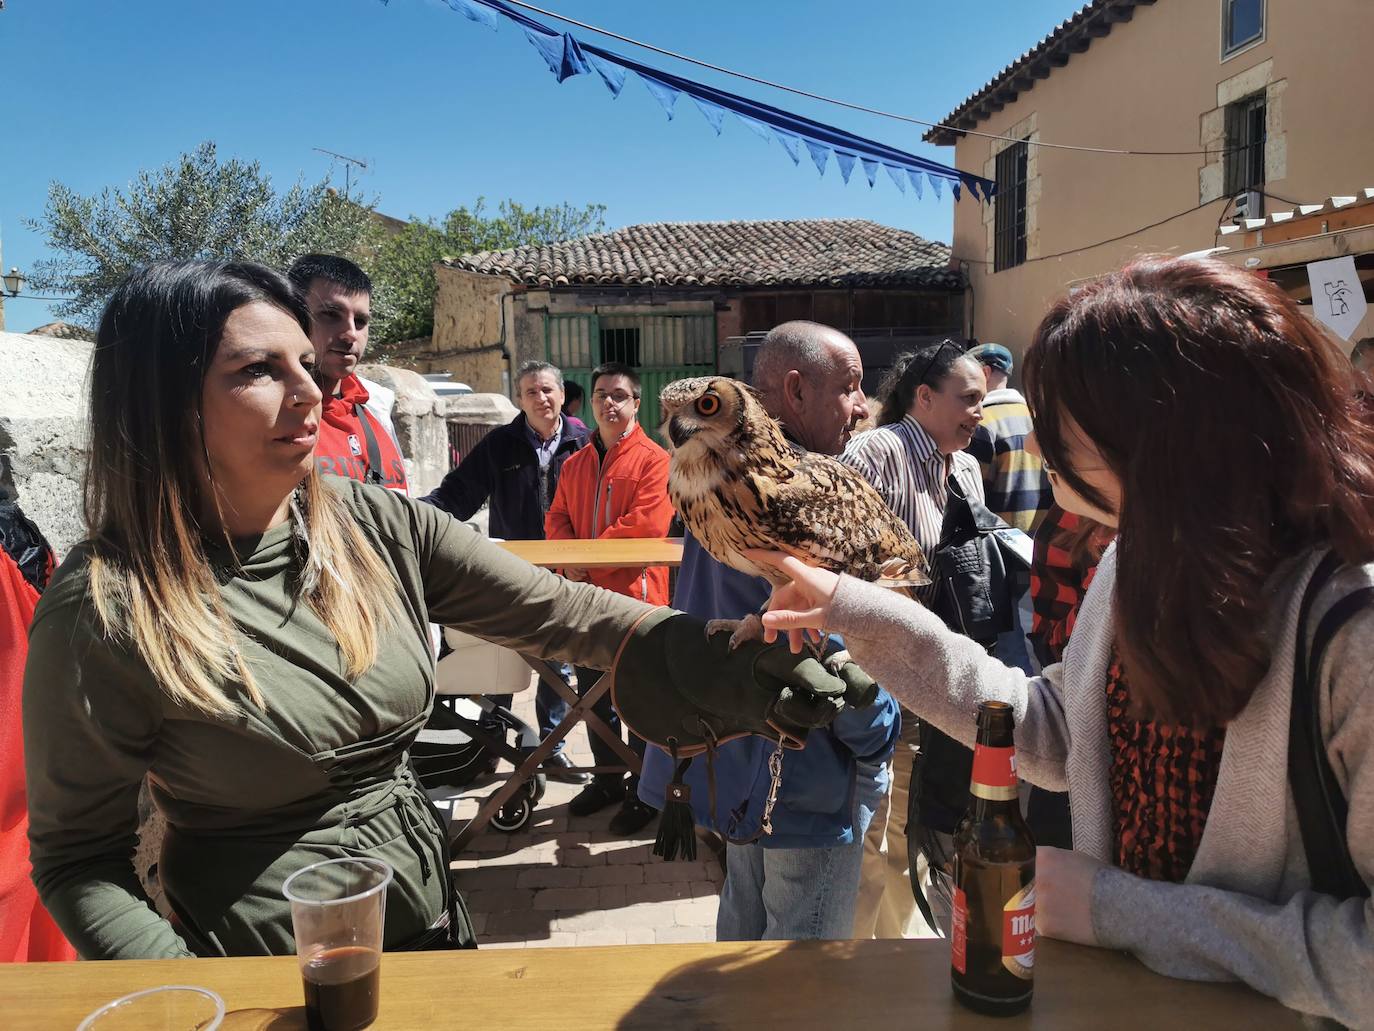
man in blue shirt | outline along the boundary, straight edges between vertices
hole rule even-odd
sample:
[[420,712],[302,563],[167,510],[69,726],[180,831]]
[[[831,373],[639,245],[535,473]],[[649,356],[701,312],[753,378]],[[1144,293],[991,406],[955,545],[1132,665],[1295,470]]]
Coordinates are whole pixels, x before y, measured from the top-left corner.
[[[506,540],[544,539],[544,518],[556,492],[559,473],[565,460],[588,442],[588,428],[561,415],[564,386],[561,370],[547,362],[529,361],[521,365],[517,374],[518,402],[522,411],[508,425],[497,427],[481,439],[431,494],[421,499],[461,519],[469,519],[484,504],[489,504],[489,533],[494,538]],[[540,679],[536,695],[536,716],[541,737],[547,737],[566,715],[569,705]],[[570,783],[588,783],[589,774],[572,772],[561,746],[543,765],[548,777]],[[495,696],[492,701],[509,707],[511,696]],[[565,680],[570,678],[566,665],[561,671]]]
[[[862,710],[845,709],[829,728],[810,732],[805,749],[782,751],[782,779],[770,835],[760,832],[770,785],[769,761],[778,746],[762,738],[750,737],[722,744],[714,758],[716,811],[712,812],[705,757],[694,760],[686,773],[696,825],[719,831],[726,839],[726,878],[717,918],[717,940],[847,939],[851,936],[866,826],[886,794],[889,760],[900,729],[898,705],[882,690],[874,704]],[[834,329],[809,322],[787,322],[767,335],[756,357],[753,380],[767,411],[781,422],[790,440],[810,450],[833,455],[842,451],[856,424],[867,415],[860,357],[852,341]],[[736,619],[761,610],[770,593],[768,583],[717,563],[687,535],[673,606],[702,618]],[[649,747],[639,788],[641,800],[661,809],[673,771],[671,759],[661,750]]]

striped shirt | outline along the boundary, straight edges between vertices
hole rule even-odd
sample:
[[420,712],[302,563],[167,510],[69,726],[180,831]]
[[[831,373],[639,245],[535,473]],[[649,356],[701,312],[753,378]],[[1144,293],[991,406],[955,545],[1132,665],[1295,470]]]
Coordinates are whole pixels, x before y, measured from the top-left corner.
[[1016,390],[1004,388],[991,392],[983,402],[983,418],[966,450],[980,462],[985,486],[986,506],[1010,525],[1033,536],[1053,501],[1053,492],[1041,460],[1025,450],[1025,441],[1033,429],[1030,412],[1021,394]]
[[[909,528],[924,551],[929,555],[939,543],[948,496],[947,479],[951,472],[967,496],[982,501],[984,493],[981,471],[976,459],[965,452],[943,455],[930,435],[912,416],[907,415],[899,422],[870,430],[853,438],[839,460],[859,472],[878,492],[888,506]],[[938,585],[932,584],[917,591],[918,598],[928,604],[933,598]]]

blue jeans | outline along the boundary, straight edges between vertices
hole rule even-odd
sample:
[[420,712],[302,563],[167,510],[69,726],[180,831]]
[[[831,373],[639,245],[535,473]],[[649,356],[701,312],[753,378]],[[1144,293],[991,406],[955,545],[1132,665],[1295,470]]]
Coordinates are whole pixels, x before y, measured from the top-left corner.
[[[535,708],[540,738],[547,738],[568,713],[569,704],[540,677],[536,690]],[[571,665],[564,663],[559,665],[559,673],[565,684],[571,685]],[[564,742],[560,742],[556,751],[562,751]]]
[[[537,681],[535,707],[540,739],[548,737],[556,726],[566,717],[570,706],[554,689],[547,685],[541,676]],[[513,702],[513,695],[490,696],[492,702],[509,709]],[[564,663],[559,665],[559,674],[565,682],[571,686],[571,665]],[[562,751],[566,741],[561,741],[555,750],[554,755]]]
[[781,940],[848,940],[852,933],[863,851],[863,834],[854,843],[835,847],[785,849],[727,843],[727,875],[720,899],[716,928],[718,941]]

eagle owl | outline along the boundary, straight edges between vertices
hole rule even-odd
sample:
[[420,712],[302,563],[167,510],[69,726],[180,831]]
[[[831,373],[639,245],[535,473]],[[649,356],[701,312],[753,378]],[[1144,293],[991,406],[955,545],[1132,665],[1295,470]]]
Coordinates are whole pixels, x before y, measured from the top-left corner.
[[926,557],[907,526],[891,512],[877,492],[859,474],[830,457],[808,453],[788,442],[753,390],[735,379],[715,376],[674,381],[662,389],[660,403],[672,452],[668,491],[675,508],[695,538],[712,557],[747,574],[766,577],[776,587],[788,579],[772,567],[759,566],[742,555],[747,548],[789,553],[808,564],[893,587],[919,586],[930,582]]

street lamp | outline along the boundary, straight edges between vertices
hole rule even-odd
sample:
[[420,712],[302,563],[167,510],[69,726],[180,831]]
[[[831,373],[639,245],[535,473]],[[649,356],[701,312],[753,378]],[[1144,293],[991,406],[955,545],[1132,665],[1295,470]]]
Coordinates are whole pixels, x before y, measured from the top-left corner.
[[19,295],[25,283],[25,276],[21,273],[17,267],[12,267],[9,272],[2,277],[4,289],[7,295],[11,297],[15,297]]

